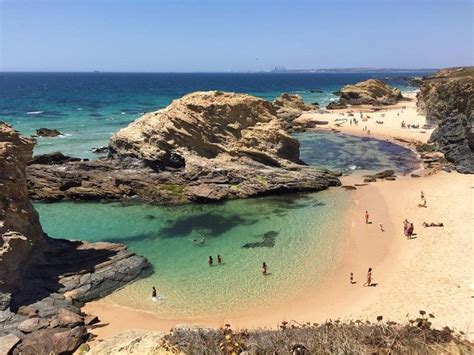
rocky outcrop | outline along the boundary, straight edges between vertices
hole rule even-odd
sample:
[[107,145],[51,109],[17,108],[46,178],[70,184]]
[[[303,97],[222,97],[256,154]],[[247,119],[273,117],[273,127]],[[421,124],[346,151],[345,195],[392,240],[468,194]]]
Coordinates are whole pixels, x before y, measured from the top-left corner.
[[34,199],[57,200],[137,199],[162,203],[206,202],[271,194],[305,191],[317,191],[340,183],[333,173],[306,166],[299,158],[299,142],[285,131],[273,105],[265,100],[247,95],[213,91],[193,93],[174,101],[166,109],[146,114],[117,133],[109,140],[109,158],[86,162],[73,162],[45,167],[34,163],[28,167],[30,196]]
[[56,129],[40,128],[36,130],[36,135],[42,137],[56,137],[62,134],[59,130]]
[[275,107],[278,117],[281,121],[285,129],[289,131],[300,131],[305,130],[305,127],[300,124],[298,124],[294,121],[303,114],[302,113],[310,111],[319,109],[319,106],[314,104],[305,104],[301,96],[297,94],[293,95],[286,93],[282,93],[278,98],[273,101],[273,106]]
[[343,108],[348,105],[392,105],[404,99],[399,89],[392,87],[380,80],[374,79],[370,79],[368,80],[351,85],[344,86],[340,91],[336,93],[339,97],[338,102],[332,103],[326,108]]
[[81,159],[64,155],[60,152],[54,152],[52,153],[45,154],[34,156],[28,163],[28,165],[35,164],[46,165],[57,164],[61,164],[67,162],[77,161],[81,161]]
[[128,251],[125,246],[119,244],[75,242],[49,238],[42,230],[37,213],[29,201],[26,182],[25,168],[32,155],[34,139],[22,137],[7,124],[0,122],[0,316],[0,342],[7,353],[37,354],[62,353],[70,353],[89,337],[79,308],[84,302],[101,297],[137,278],[149,266],[146,260]]
[[464,173],[474,173],[474,134],[473,130],[474,114],[474,68],[470,68],[462,68],[444,69],[424,79],[420,87],[417,104],[420,111],[426,114],[427,122],[438,126],[430,138],[430,143],[435,143],[448,161],[455,164],[457,171]]

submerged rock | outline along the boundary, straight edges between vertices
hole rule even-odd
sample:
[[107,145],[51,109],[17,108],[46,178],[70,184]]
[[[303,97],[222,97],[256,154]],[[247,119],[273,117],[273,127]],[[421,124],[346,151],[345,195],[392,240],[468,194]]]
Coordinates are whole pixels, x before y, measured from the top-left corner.
[[42,137],[56,137],[62,134],[59,130],[56,129],[40,128],[36,130],[36,135]]
[[275,243],[275,239],[276,237],[279,233],[275,231],[268,231],[270,232],[266,232],[263,236],[263,240],[258,242],[253,242],[244,244],[241,248],[248,249],[246,248],[266,247],[274,247]]
[[47,165],[56,164],[60,164],[68,162],[79,161],[81,161],[81,159],[64,155],[60,152],[55,152],[51,153],[33,156],[31,160],[28,163],[28,165],[35,164]]
[[146,114],[118,132],[110,138],[108,159],[88,162],[71,162],[46,168],[33,164],[28,169],[30,196],[34,199],[59,200],[136,199],[163,203],[206,202],[263,195],[304,191],[318,191],[341,183],[331,172],[306,166],[299,158],[299,142],[286,132],[272,104],[267,101],[249,95],[212,91],[192,93],[174,101],[165,109]]
[[474,134],[473,130],[474,118],[474,67],[463,68],[444,69],[424,79],[420,87],[420,91],[417,96],[418,100],[417,104],[419,109],[426,114],[427,122],[438,126],[431,135],[429,142],[435,144],[449,162],[454,163],[458,172],[465,173],[474,173]]

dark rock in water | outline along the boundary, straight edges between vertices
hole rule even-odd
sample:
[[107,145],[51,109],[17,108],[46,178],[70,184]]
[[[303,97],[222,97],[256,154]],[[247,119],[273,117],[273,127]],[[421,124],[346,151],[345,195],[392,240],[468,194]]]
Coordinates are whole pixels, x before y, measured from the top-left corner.
[[145,215],[144,218],[144,219],[148,220],[152,220],[156,219],[156,217],[152,215],[148,214],[149,215]]
[[275,239],[276,237],[279,233],[275,231],[268,231],[270,232],[266,232],[263,236],[263,240],[258,242],[247,243],[242,246],[242,248],[246,248],[267,247],[274,247],[275,243]]
[[465,173],[474,173],[474,133],[472,128],[474,124],[474,67],[456,68],[442,70],[423,80],[417,98],[418,109],[426,113],[428,124],[437,124],[438,126],[433,132],[428,142],[436,145],[448,161],[454,163],[458,172]]
[[80,160],[82,159],[64,155],[60,152],[53,152],[55,153],[51,153],[34,156],[28,163],[28,165],[37,164],[43,165],[62,164],[68,162],[82,161]]
[[62,134],[59,130],[56,129],[40,128],[36,130],[36,135],[42,137],[56,137]]
[[103,147],[91,148],[91,152],[93,153],[100,154],[108,153],[108,147],[106,146],[101,146]]
[[310,93],[323,93],[323,90],[317,89],[312,89],[314,90],[310,90]]

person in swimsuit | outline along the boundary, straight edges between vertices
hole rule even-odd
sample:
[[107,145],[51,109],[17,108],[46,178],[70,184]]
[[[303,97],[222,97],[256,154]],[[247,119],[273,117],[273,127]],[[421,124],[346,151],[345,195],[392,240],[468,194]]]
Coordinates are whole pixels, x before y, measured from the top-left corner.
[[350,276],[350,283],[353,284],[354,284],[353,274],[351,271]]
[[217,255],[217,260],[218,264],[221,264],[222,263],[222,259],[220,255]]
[[153,302],[157,302],[157,292],[155,287],[152,287],[152,300]]
[[265,275],[267,274],[267,267],[266,262],[263,262],[262,269],[262,274]]
[[213,260],[212,256],[209,256],[208,258],[208,262],[209,266],[212,266],[213,264]]
[[365,211],[365,223],[368,224],[369,222],[369,215],[368,211]]
[[371,286],[372,282],[372,268],[369,268],[368,271],[367,276],[367,280],[366,284],[363,285],[365,286]]

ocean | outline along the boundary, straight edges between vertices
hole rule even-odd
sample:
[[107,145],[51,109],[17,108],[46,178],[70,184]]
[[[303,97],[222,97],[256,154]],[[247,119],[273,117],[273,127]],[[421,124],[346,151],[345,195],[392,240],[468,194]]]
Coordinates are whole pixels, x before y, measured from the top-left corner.
[[[35,203],[44,229],[52,237],[98,241],[126,242],[130,249],[148,258],[153,266],[153,274],[105,298],[103,302],[153,312],[164,318],[186,317],[191,318],[213,314],[217,315],[246,314],[258,310],[269,309],[299,297],[310,287],[316,286],[324,280],[340,250],[347,194],[341,189],[331,189],[325,192],[230,201],[208,205],[193,204],[169,207],[135,203],[89,203],[83,202]],[[376,72],[371,73],[279,74],[181,74],[57,73],[0,73],[0,119],[10,123],[23,134],[32,134],[40,127],[55,128],[64,133],[58,138],[38,138],[35,154],[58,151],[69,155],[92,159],[98,158],[90,148],[106,146],[109,136],[144,113],[162,108],[186,93],[201,90],[237,91],[272,100],[283,92],[298,93],[308,102],[317,102],[323,106],[337,97],[332,94],[346,84],[370,78],[383,78],[405,91],[412,91],[398,78],[409,74]],[[410,150],[391,143],[367,137],[354,137],[324,132],[294,134],[301,144],[301,158],[310,165],[339,170],[348,174],[354,171],[372,171],[392,168],[403,174],[413,168],[416,158]],[[221,265],[209,267],[207,261],[209,254],[216,259],[218,253],[224,261]],[[150,302],[151,286],[157,287],[161,299],[159,303]],[[268,264],[271,275],[262,279],[260,268],[263,261]],[[203,237],[207,242],[196,246],[192,241]],[[427,74],[410,72],[410,77]]]

